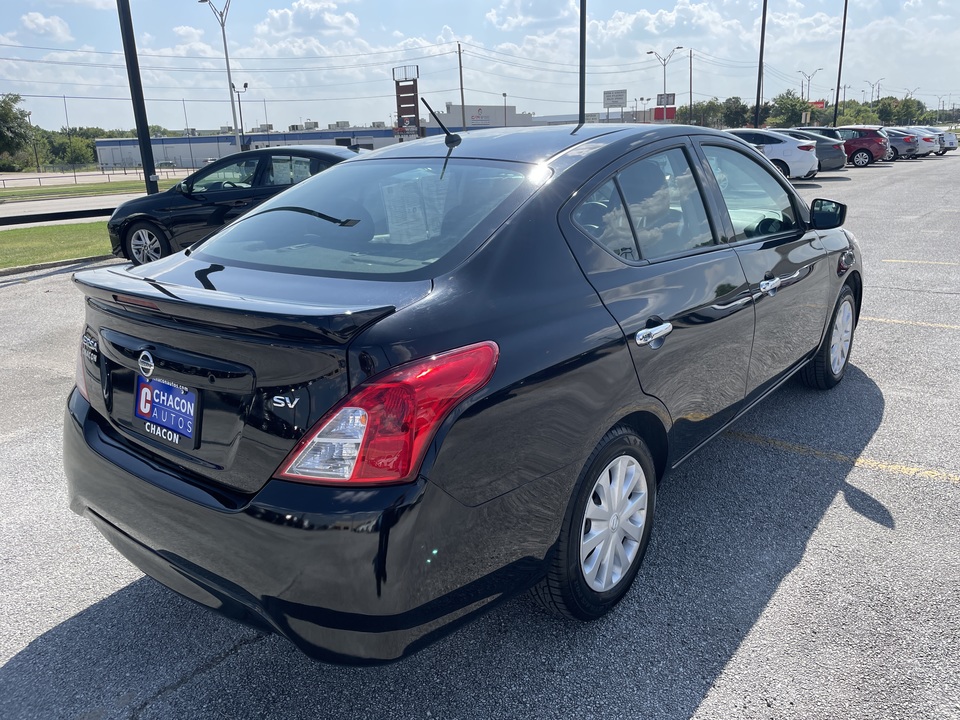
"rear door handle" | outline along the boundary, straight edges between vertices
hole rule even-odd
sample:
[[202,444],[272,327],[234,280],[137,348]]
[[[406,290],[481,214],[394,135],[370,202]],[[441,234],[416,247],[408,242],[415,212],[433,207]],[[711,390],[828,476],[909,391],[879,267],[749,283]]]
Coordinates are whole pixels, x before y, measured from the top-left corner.
[[246,200],[235,200],[228,203],[232,207],[238,208],[240,207],[244,207],[250,204],[250,201]]
[[637,344],[641,346],[649,345],[655,341],[665,337],[673,330],[672,324],[667,322],[652,328],[646,328],[637,332],[635,339]]

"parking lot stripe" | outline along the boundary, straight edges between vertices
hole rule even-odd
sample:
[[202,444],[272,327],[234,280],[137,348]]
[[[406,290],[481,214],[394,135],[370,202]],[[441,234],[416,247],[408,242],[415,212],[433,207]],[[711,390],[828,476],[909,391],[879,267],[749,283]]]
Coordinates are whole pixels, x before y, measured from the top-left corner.
[[941,329],[960,330],[960,325],[955,325],[935,323],[931,323],[919,321],[913,321],[885,318],[881,318],[866,316],[861,316],[860,320],[865,321],[916,326]]
[[730,431],[725,434],[732,438],[753,444],[774,448],[797,454],[815,457],[821,459],[830,460],[864,469],[874,470],[902,476],[936,480],[960,485],[960,475],[937,469],[884,462],[862,457],[856,458],[838,453],[820,450],[812,447],[791,443],[773,438],[734,431]]
[[956,266],[960,266],[960,262],[942,261],[913,260],[901,259],[884,259],[880,262],[891,263],[922,264]]

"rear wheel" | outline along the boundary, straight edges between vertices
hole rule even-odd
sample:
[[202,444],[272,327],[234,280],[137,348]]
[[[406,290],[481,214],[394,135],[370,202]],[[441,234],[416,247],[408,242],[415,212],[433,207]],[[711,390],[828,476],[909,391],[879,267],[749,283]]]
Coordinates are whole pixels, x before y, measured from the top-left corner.
[[899,153],[896,148],[891,146],[888,149],[884,157],[884,160],[889,161],[896,161],[899,157]]
[[134,264],[139,265],[156,260],[170,254],[170,247],[162,231],[153,223],[146,221],[141,221],[133,224],[127,231],[125,243],[125,251],[127,256]]
[[656,476],[652,457],[643,439],[629,428],[618,426],[607,433],[590,455],[581,474],[562,526],[556,551],[548,574],[531,592],[534,598],[549,611],[571,619],[592,620],[605,614],[625,596],[637,573],[649,541],[656,496]]
[[849,286],[845,285],[839,295],[827,334],[822,345],[814,356],[801,370],[801,378],[808,386],[821,389],[829,389],[841,382],[849,363],[849,358],[853,342],[856,323],[856,300]]
[[789,177],[789,169],[787,165],[783,161],[779,160],[772,160],[772,164],[782,173],[784,177]]
[[851,157],[852,164],[857,167],[866,167],[872,160],[872,155],[867,151],[862,149],[855,151]]

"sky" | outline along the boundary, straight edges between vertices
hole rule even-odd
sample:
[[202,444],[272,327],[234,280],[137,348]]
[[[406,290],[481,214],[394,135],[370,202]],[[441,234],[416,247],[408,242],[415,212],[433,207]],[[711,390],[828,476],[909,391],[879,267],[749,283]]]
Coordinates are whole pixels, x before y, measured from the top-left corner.
[[[420,93],[436,109],[460,102],[458,41],[461,49],[466,106],[503,105],[541,117],[578,112],[579,0],[442,0],[233,0],[225,24],[233,83],[248,88],[240,97],[245,129],[269,121],[277,130],[312,119],[323,127],[341,120],[359,126],[395,121],[393,68],[416,66]],[[681,105],[693,101],[739,96],[752,105],[756,95],[762,0],[587,0],[587,112],[603,113],[603,91],[626,90],[628,109],[654,105],[664,83],[664,67],[650,49],[664,57],[680,45],[665,67],[667,89]],[[130,130],[135,125],[124,58],[116,0],[4,0],[0,15],[0,93],[18,93],[35,124],[48,129],[83,126]],[[878,86],[882,95],[914,96],[933,108],[960,104],[956,51],[960,46],[960,0],[849,0],[842,82],[848,99],[867,100]],[[175,130],[233,125],[220,22],[209,5],[195,0],[130,0],[148,122]],[[844,0],[769,0],[764,63],[764,99],[801,86],[811,75],[810,98],[831,100],[836,88]],[[213,7],[223,11],[225,0],[212,0]]]

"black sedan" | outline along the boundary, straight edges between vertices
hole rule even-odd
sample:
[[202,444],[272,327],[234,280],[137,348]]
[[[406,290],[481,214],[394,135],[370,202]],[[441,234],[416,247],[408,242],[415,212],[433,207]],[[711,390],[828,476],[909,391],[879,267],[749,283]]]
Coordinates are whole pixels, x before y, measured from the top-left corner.
[[118,206],[107,223],[113,254],[139,264],[155,260],[187,247],[215,231],[279,192],[357,153],[348,148],[336,146],[279,146],[237,153],[215,161],[189,176],[169,190],[128,201]]
[[595,125],[485,130],[401,144],[348,160],[278,196],[187,251],[144,267],[114,266],[80,273],[74,278],[85,296],[86,320],[79,343],[76,388],[67,399],[63,456],[72,510],[87,517],[129,561],[174,590],[225,615],[280,633],[313,657],[336,662],[382,662],[407,655],[502,599],[526,590],[558,616],[588,621],[610,611],[632,586],[650,537],[659,484],[669,471],[797,372],[812,388],[829,389],[841,381],[848,366],[862,295],[862,260],[856,239],[842,227],[846,206],[821,199],[808,206],[769,161],[731,134],[682,126]]

